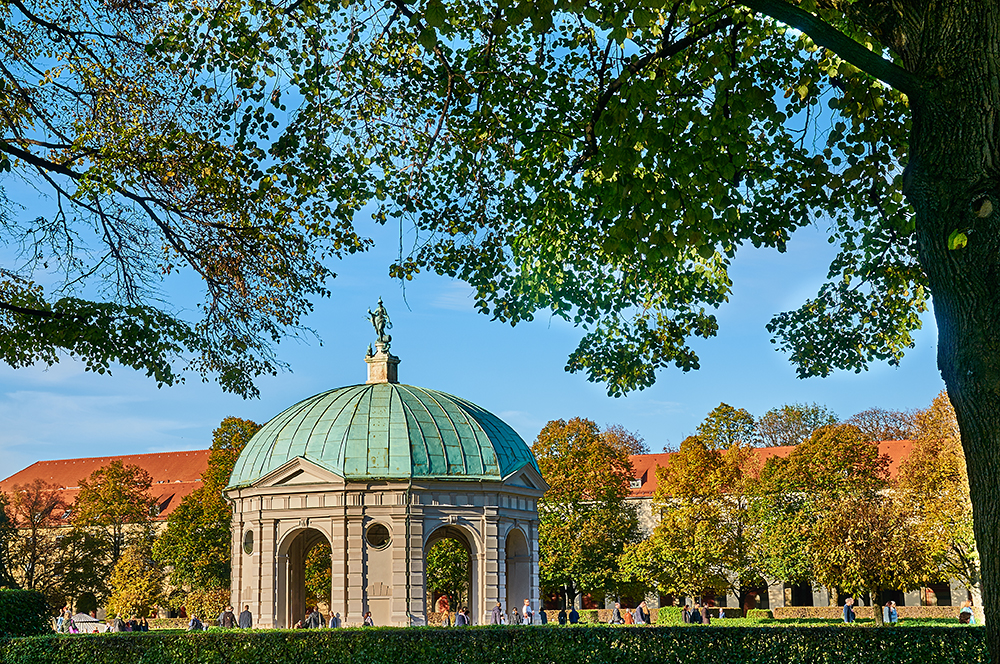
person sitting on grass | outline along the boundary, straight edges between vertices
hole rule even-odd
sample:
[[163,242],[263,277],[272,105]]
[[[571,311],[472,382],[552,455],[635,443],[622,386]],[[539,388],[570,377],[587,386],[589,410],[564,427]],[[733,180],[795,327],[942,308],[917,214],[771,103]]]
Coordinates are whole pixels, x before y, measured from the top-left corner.
[[198,617],[197,615],[193,615],[189,623],[187,631],[191,632],[198,631],[202,631],[204,628],[202,621]]

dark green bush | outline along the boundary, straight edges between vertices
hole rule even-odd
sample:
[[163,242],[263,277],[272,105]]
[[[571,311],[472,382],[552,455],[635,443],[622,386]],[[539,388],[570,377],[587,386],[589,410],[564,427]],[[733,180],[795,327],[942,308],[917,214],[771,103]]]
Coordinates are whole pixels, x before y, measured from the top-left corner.
[[465,664],[544,664],[552,661],[584,664],[625,664],[698,662],[705,664],[730,664],[734,662],[825,664],[869,664],[874,661],[891,661],[895,664],[939,663],[960,664],[987,663],[984,629],[978,628],[810,628],[724,627],[584,628],[536,627],[419,628],[403,629],[386,628],[303,631],[222,631],[198,634],[159,633],[35,637],[12,639],[0,645],[0,660],[6,664],[261,664],[439,664],[446,662]]
[[49,608],[41,592],[30,590],[0,589],[0,637],[41,635],[52,631]]

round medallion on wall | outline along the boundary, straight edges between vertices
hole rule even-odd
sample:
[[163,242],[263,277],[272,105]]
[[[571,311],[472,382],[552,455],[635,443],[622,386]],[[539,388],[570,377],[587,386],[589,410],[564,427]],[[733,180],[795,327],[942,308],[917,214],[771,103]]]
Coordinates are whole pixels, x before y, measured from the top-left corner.
[[365,537],[367,544],[374,549],[380,550],[385,548],[391,543],[391,535],[388,529],[385,525],[378,523],[373,523],[366,528]]
[[243,542],[243,548],[246,554],[250,555],[253,551],[254,545],[254,534],[252,530],[247,530],[244,535]]

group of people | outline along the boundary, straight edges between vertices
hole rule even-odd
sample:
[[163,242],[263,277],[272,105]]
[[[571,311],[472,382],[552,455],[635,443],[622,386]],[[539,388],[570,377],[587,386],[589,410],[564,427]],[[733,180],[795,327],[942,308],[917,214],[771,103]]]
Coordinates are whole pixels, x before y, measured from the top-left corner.
[[[504,613],[501,602],[497,601],[491,612],[490,623],[494,625],[528,625],[533,624],[535,613],[531,606],[529,599],[525,599],[520,613],[516,607],[512,609],[509,616]],[[468,621],[468,609],[463,609],[463,610]],[[460,625],[456,616],[456,626]],[[471,620],[462,624],[472,624]]]
[[641,601],[635,609],[631,611],[622,608],[620,602],[616,602],[612,612],[609,624],[637,625],[646,625],[650,624],[650,614],[645,601]]
[[[883,622],[887,624],[894,624],[899,622],[899,617],[896,601],[888,601],[882,608],[882,612]],[[971,601],[966,601],[961,604],[960,611],[958,617],[959,623],[975,625],[975,618]],[[855,600],[853,597],[847,597],[843,609],[843,621],[847,624],[853,623],[856,619],[856,615],[854,610]]]
[[144,617],[140,619],[136,615],[132,615],[126,622],[119,613],[110,623],[107,631],[112,633],[133,632],[149,632],[148,620]]
[[[333,629],[342,627],[342,618],[339,612],[331,614],[327,621],[320,610],[314,606],[307,607],[305,618],[294,623],[293,628],[300,629],[319,629],[325,627]],[[375,626],[371,611],[363,613],[363,625],[369,627]]]
[[[228,606],[218,617],[216,622],[219,627],[227,629],[236,628],[249,629],[253,627],[253,620],[251,612],[249,610],[249,605],[245,605],[243,611],[236,617],[233,606]],[[201,631],[209,628],[196,614],[192,614],[191,618],[188,624],[188,631]]]
[[[684,623],[691,624],[698,624],[711,625],[711,617],[707,606],[703,606],[696,602],[693,607],[689,604],[685,604],[682,614],[682,619]],[[725,618],[724,609],[720,607],[720,618]]]

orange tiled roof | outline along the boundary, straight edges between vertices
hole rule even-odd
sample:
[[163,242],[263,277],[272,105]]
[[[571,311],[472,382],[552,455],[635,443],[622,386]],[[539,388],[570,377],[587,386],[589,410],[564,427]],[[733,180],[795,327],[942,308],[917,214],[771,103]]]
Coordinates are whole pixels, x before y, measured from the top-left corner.
[[[669,458],[673,453],[660,453],[658,454],[630,455],[630,460],[632,464],[634,481],[640,483],[638,487],[633,486],[630,492],[630,498],[645,498],[653,496],[658,486],[656,471],[657,467],[664,466],[669,463]],[[901,463],[911,452],[913,444],[911,440],[881,441],[879,445],[880,455],[886,455],[890,458],[889,469],[890,477],[895,478]],[[757,461],[761,467],[769,459],[775,457],[787,457],[795,447],[785,446],[783,447],[763,447],[754,449]]]
[[207,467],[210,450],[140,454],[45,461],[39,461],[7,478],[0,481],[0,491],[9,492],[14,485],[31,483],[37,478],[60,488],[64,501],[68,504],[73,504],[79,492],[79,480],[88,477],[91,473],[113,461],[120,460],[127,465],[135,465],[147,471],[152,479],[150,495],[156,498],[160,509],[156,520],[164,520],[183,498],[202,485],[200,477]]

